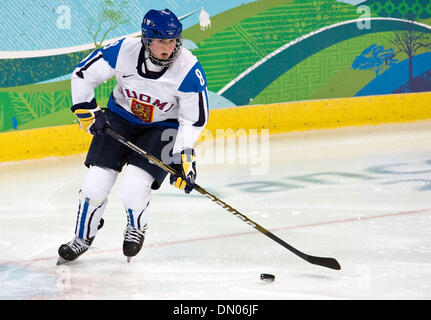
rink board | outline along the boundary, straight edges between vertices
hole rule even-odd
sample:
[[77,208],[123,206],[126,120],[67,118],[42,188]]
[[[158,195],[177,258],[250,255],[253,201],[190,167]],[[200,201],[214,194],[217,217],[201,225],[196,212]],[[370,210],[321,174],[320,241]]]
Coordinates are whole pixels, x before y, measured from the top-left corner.
[[[342,127],[407,122],[420,120],[431,119],[431,92],[360,97],[336,99],[307,101],[218,109],[210,111],[210,120],[205,130],[204,135],[216,137],[216,129],[243,129],[247,130],[256,129],[259,133],[261,129],[269,129],[269,134],[297,131],[338,128]],[[2,133],[0,135],[0,143],[2,151],[0,155],[0,162],[76,154],[87,152],[92,136],[80,130],[79,125],[70,125]]]

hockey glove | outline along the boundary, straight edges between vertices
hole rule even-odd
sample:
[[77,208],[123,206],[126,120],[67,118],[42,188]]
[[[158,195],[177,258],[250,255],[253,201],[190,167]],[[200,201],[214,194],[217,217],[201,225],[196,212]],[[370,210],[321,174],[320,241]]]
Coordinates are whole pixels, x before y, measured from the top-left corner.
[[190,193],[193,189],[197,173],[196,172],[196,159],[194,150],[189,148],[190,149],[184,149],[181,153],[177,153],[173,155],[173,161],[172,168],[182,175],[180,176],[170,174],[170,183],[175,187],[185,191],[186,194]]
[[71,109],[78,118],[81,129],[93,135],[103,135],[105,130],[109,125],[105,115],[94,99],[89,102],[85,102],[73,105]]

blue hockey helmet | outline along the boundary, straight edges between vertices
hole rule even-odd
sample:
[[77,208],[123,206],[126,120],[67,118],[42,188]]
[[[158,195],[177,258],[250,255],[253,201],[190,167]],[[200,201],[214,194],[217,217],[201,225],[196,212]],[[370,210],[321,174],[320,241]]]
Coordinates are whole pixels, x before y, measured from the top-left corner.
[[[141,26],[142,32],[141,40],[146,49],[149,54],[150,59],[155,65],[166,66],[172,63],[178,56],[181,50],[182,44],[182,25],[174,13],[168,9],[160,10],[155,10],[153,9],[148,11],[145,15]],[[174,51],[168,59],[164,60],[158,59],[153,56],[149,47],[152,39],[176,39],[176,45]]]

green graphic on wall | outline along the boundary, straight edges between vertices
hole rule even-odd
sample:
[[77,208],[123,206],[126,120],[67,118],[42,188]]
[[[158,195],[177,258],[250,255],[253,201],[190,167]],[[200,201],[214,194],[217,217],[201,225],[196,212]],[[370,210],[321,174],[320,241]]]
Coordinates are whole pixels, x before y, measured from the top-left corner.
[[[199,59],[206,73],[210,95],[210,108],[219,108],[293,101],[411,92],[431,91],[431,2],[423,0],[368,0],[355,5],[348,1],[324,0],[291,0],[219,1],[215,4],[210,1],[147,1],[147,8],[139,7],[137,0],[108,1],[100,0],[96,11],[88,6],[88,12],[95,12],[93,17],[83,17],[79,23],[67,20],[67,7],[72,13],[81,2],[83,12],[87,5],[85,1],[65,1],[64,11],[47,5],[32,9],[39,15],[52,14],[57,24],[51,31],[57,34],[57,42],[64,40],[59,47],[53,48],[50,39],[43,40],[47,49],[41,49],[35,53],[23,44],[22,48],[1,48],[0,56],[0,132],[69,124],[76,122],[69,108],[72,103],[70,95],[70,75],[76,65],[92,51],[97,43],[90,31],[96,31],[97,14],[101,14],[104,6],[117,25],[109,31],[108,21],[100,26],[107,33],[99,32],[99,38],[116,39],[125,36],[139,36],[140,19],[152,3],[159,10],[161,5],[169,8],[182,18],[184,29],[184,43]],[[105,105],[116,80],[112,79],[96,88],[95,95],[100,106]],[[60,38],[59,25],[67,32],[75,32],[73,37]],[[16,12],[26,14],[28,9],[19,7]],[[116,15],[115,6],[122,8]]]

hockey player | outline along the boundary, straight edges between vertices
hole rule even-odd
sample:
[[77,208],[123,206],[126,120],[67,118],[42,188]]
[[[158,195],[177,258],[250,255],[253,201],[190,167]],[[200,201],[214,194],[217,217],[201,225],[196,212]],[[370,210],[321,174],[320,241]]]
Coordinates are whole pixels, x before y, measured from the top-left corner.
[[[129,260],[141,250],[145,236],[151,199],[151,191],[159,189],[167,174],[166,172],[121,144],[110,136],[104,134],[104,130],[109,127],[127,139],[154,156],[171,165],[183,175],[170,177],[171,184],[187,193],[191,192],[196,176],[196,161],[193,147],[208,119],[208,99],[205,74],[196,57],[188,50],[182,47],[182,25],[174,13],[167,9],[148,11],[143,18],[141,38],[124,38],[94,51],[79,64],[73,72],[71,81],[73,105],[71,109],[77,117],[82,129],[94,135],[84,164],[89,168],[79,193],[79,202],[74,239],[60,246],[58,264],[74,260],[89,249],[99,228],[103,225],[102,215],[107,204],[109,194],[118,174],[121,170],[120,194],[127,218],[127,225],[124,232],[123,253]],[[117,84],[110,95],[107,111],[102,111],[94,97],[94,89],[101,83],[113,77],[116,77]]]

